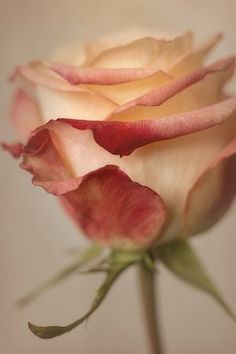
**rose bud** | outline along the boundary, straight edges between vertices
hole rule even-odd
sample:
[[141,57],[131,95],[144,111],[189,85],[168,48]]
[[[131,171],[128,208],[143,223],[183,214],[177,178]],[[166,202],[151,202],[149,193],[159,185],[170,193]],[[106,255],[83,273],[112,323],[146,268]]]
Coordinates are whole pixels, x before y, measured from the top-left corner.
[[17,68],[12,78],[20,87],[16,93],[13,104],[12,117],[21,144],[5,145],[15,156],[23,156],[21,167],[33,174],[33,184],[41,186],[48,192],[59,196],[65,208],[79,227],[91,240],[112,247],[146,248],[176,238],[186,237],[202,232],[217,222],[230,206],[236,191],[236,166],[235,162],[236,142],[236,123],[235,118],[236,98],[226,94],[224,88],[234,71],[234,57],[221,60],[209,65],[204,64],[207,55],[221,37],[217,35],[201,45],[195,46],[190,32],[172,39],[157,38],[149,36],[112,42],[104,40],[89,44],[82,49],[62,52],[49,61],[35,61]]

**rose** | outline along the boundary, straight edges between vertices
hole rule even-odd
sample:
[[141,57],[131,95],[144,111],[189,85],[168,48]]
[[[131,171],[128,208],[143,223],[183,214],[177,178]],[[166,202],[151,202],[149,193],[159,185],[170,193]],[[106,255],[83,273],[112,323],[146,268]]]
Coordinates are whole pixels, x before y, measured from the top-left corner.
[[218,61],[212,65],[202,66],[206,56],[218,40],[219,35],[199,46],[193,46],[191,33],[182,36],[169,40],[146,37],[114,43],[99,41],[86,46],[83,51],[65,51],[50,61],[36,61],[17,68],[12,80],[18,80],[21,87],[16,94],[11,115],[22,144],[4,145],[16,156],[23,155],[21,167],[33,174],[33,183],[43,187],[47,192],[60,196],[64,206],[76,223],[91,240],[115,247],[145,247],[175,238],[193,235],[206,230],[220,219],[231,203],[235,194],[236,165],[235,161],[236,141],[235,137],[236,129],[234,115],[236,108],[236,98],[224,94],[224,84],[233,76],[234,58]]

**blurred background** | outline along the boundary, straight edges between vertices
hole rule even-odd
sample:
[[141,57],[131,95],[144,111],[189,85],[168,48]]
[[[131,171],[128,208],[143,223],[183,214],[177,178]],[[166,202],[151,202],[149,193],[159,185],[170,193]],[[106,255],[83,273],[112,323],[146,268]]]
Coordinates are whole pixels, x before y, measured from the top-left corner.
[[[0,353],[5,354],[79,354],[134,354],[148,354],[148,344],[144,327],[139,295],[137,291],[137,275],[135,270],[130,270],[117,282],[105,302],[88,323],[61,337],[45,341],[33,336],[27,328],[27,320],[40,324],[66,324],[82,315],[91,303],[95,290],[102,280],[100,276],[89,276],[75,275],[60,285],[47,292],[31,305],[21,310],[17,309],[15,303],[20,297],[65,266],[72,260],[68,250],[86,243],[75,228],[65,216],[54,198],[30,184],[30,176],[18,167],[18,162],[13,160],[8,154],[1,151],[0,156],[1,173],[0,224],[1,229],[0,266],[1,287],[0,316]],[[235,23],[236,0],[121,0],[117,1],[111,0],[0,0],[1,86],[0,106],[1,118],[1,141],[13,138],[8,120],[9,102],[12,88],[6,81],[16,65],[37,58],[48,58],[55,48],[72,43],[80,43],[101,35],[127,27],[139,26],[158,31],[193,30],[199,40],[219,31],[225,33],[225,39],[215,51],[212,58],[224,56],[236,53]],[[190,288],[173,278],[165,269],[161,269],[158,299],[162,326],[162,332],[167,354],[236,354],[236,325],[212,300],[205,295]],[[218,225],[205,235],[195,238],[193,242],[210,274],[220,288],[231,307],[236,311],[236,282],[235,271],[236,265],[235,206]]]

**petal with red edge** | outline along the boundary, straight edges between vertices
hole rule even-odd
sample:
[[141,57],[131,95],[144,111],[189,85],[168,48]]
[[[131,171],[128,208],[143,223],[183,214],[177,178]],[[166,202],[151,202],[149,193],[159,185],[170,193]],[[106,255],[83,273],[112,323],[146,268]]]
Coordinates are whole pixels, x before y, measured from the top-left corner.
[[166,209],[164,203],[158,194],[150,189],[132,181],[129,177],[115,166],[110,165],[93,172],[83,177],[82,181],[77,189],[63,195],[63,202],[67,210],[74,220],[90,239],[96,242],[101,243],[107,246],[118,247],[145,247],[156,241],[164,224],[166,217]]
[[23,160],[21,167],[33,174],[33,184],[41,186],[48,192],[56,195],[60,195],[78,186],[80,177],[107,164],[116,164],[122,159],[112,155],[95,142],[91,131],[86,131],[73,129],[70,125],[61,123],[57,121],[50,121],[50,122],[38,128],[29,140],[26,146],[22,150]]
[[73,129],[70,124],[66,124],[59,121],[52,121],[44,126],[39,128],[31,138],[24,150],[24,159],[22,167],[34,174],[33,183],[45,188],[48,192],[58,195],[64,194],[77,188],[80,184],[83,176],[108,164],[119,166],[132,180],[146,186],[159,193],[165,202],[171,215],[170,222],[162,237],[169,238],[179,236],[182,213],[187,193],[200,173],[205,169],[216,154],[224,148],[235,134],[234,116],[221,125],[192,134],[167,141],[158,142],[136,150],[132,155],[122,158],[112,155],[95,142],[92,133],[88,128],[88,122],[84,121],[85,126],[78,129]]
[[43,64],[44,63],[39,61],[30,63],[28,65],[22,66],[17,69],[13,79],[19,76],[28,82],[36,86],[36,92],[38,96],[43,121],[45,122],[51,119],[54,119],[59,116],[68,117],[76,116],[78,115],[84,119],[93,119],[96,114],[96,119],[103,119],[114,110],[118,105],[100,93],[92,92],[88,87],[72,85],[66,81],[57,74]]
[[62,153],[59,153],[59,148],[55,141],[55,137],[51,131],[42,128],[31,138],[26,146],[23,150],[23,162],[21,163],[21,167],[29,172],[33,175],[33,184],[43,187],[48,192],[56,195],[60,195],[77,187],[79,183],[79,179],[73,178],[68,161],[64,157]]
[[[197,109],[216,102],[223,98],[222,89],[224,85],[233,75],[235,63],[235,58],[231,57],[223,60],[218,61],[208,66],[201,68],[175,80],[170,81],[153,90],[122,105],[115,110],[111,114],[107,119],[111,120],[124,120],[124,113],[126,113],[133,107],[138,106],[134,116],[134,120],[141,119],[137,115],[143,107],[139,106],[160,106],[160,115],[165,116],[165,108],[163,111],[163,103],[173,98],[170,102],[170,111],[172,107],[172,112],[178,113],[178,106],[183,107],[182,110],[188,111],[189,110]],[[180,103],[178,94],[183,92],[182,100]],[[145,110],[142,114],[143,119],[147,119],[149,117],[145,117]],[[129,111],[129,120],[133,120]],[[192,91],[185,90],[189,88]],[[155,109],[152,114],[155,115]]]
[[69,124],[73,127],[80,130],[91,129],[93,132],[96,142],[105,149],[113,154],[123,156],[131,154],[135,149],[153,142],[174,138],[206,129],[222,123],[230,117],[236,110],[236,97],[233,97],[213,105],[197,110],[177,115],[164,117],[156,120],[146,120],[128,122],[106,121],[85,121],[73,119],[60,119],[57,121]]
[[83,68],[51,62],[44,62],[45,65],[53,71],[62,77],[72,85],[88,84],[103,85],[112,85],[130,82],[131,81],[139,80],[151,75],[157,71],[155,68],[151,69],[114,69],[90,68]]
[[22,154],[24,147],[21,143],[15,143],[11,144],[5,143],[3,143],[1,144],[4,149],[10,152],[13,157],[15,158],[19,158]]

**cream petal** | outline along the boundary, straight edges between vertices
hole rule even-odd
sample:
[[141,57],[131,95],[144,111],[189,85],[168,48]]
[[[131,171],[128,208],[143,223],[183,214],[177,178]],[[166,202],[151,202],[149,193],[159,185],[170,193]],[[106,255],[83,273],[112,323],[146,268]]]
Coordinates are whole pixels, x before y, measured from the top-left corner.
[[116,85],[90,85],[85,86],[90,90],[99,94],[101,94],[120,105],[122,105],[139,97],[146,94],[151,91],[161,86],[166,84],[172,80],[172,78],[169,74],[159,71],[154,74],[144,79]]
[[216,34],[210,38],[205,42],[199,45],[195,48],[178,59],[176,63],[169,68],[169,74],[176,78],[191,72],[203,66],[204,62],[204,61],[207,56],[215,47],[219,42],[222,38],[222,34]]
[[[197,234],[204,231],[216,223],[224,214],[232,203],[236,193],[236,139],[235,139],[225,147],[211,162],[194,183],[188,194],[183,213],[183,218],[182,235],[186,237],[187,236]],[[234,124],[233,130],[236,131],[236,125]]]
[[48,68],[43,62],[38,61],[36,62],[32,62],[27,65],[18,68],[14,76],[16,79],[19,75],[24,80],[34,85],[38,98],[44,122],[53,119],[66,116],[67,117],[75,117],[85,119],[103,119],[118,106],[113,102],[99,93],[97,94],[84,87],[72,85]]
[[174,113],[178,114],[191,111],[211,105],[223,99],[224,98],[223,89],[226,82],[233,76],[235,64],[234,58],[230,58],[215,63],[206,67],[201,68],[195,71],[175,80],[172,80],[153,90],[133,100],[126,103],[122,106],[119,107],[106,119],[120,121],[125,121],[155,119],[171,115]]
[[[100,54],[107,49],[112,48],[116,46],[120,46],[144,37],[153,36],[153,33],[145,29],[138,27],[130,27],[132,28],[127,28],[121,31],[115,32],[97,39],[98,40],[91,41],[86,44],[84,49],[88,58],[84,64],[85,67]],[[160,38],[160,33],[157,37]],[[161,39],[163,36],[161,34]]]
[[41,109],[44,122],[62,117],[75,118],[90,120],[102,120],[114,110],[117,106],[112,102],[108,100],[102,96],[100,96],[86,92],[56,92],[55,90],[51,90],[45,87],[37,87],[38,98]]
[[86,67],[115,68],[138,68],[155,67],[160,70],[164,70],[176,61],[181,56],[191,49],[192,37],[191,33],[187,33],[181,37],[178,37],[172,40],[160,40],[150,37],[141,38],[122,46],[117,46],[106,50],[101,53],[93,60],[89,63],[86,64]]
[[[159,108],[150,111],[149,109],[145,110],[142,106],[146,105],[144,99],[155,94],[157,97],[168,88],[177,87],[182,81],[180,92],[187,87],[187,89],[165,104],[163,115],[175,112],[183,112],[187,109],[194,109],[198,108],[197,101],[201,107],[207,104],[215,103],[221,96],[221,91],[224,84],[232,76],[234,69],[234,58],[228,58],[205,67],[200,68],[175,79],[165,72],[159,71],[143,79],[116,85],[86,85],[87,89],[91,90],[106,97],[120,105],[120,106],[109,119],[122,120],[127,120],[132,115],[137,119],[147,119],[155,117],[155,112],[159,113]],[[137,101],[139,108],[134,110],[132,108],[130,112],[125,112],[124,116],[116,114],[125,108],[127,110],[128,106],[134,105]],[[210,73],[213,73],[207,78],[203,78]],[[153,106],[158,105],[153,101]],[[193,88],[188,88],[191,84]],[[214,76],[212,74],[216,72]],[[197,82],[202,80],[202,82]]]
[[86,87],[93,91],[101,94],[112,100],[120,105],[124,104],[161,86],[169,82],[173,78],[177,78],[187,74],[201,67],[205,58],[212,48],[214,48],[221,38],[221,34],[218,34],[207,40],[207,41],[186,53],[179,58],[178,58],[176,63],[172,64],[170,68],[165,72],[160,71],[146,78],[141,80],[137,80],[134,82],[115,85],[90,85]]
[[196,133],[170,140],[156,143],[136,150],[128,157],[123,157],[124,162],[126,163],[127,169],[123,166],[123,170],[134,180],[158,192],[163,199],[168,209],[169,221],[163,233],[163,239],[168,240],[178,237],[181,231],[182,223],[182,211],[184,207],[188,193],[194,182],[200,174],[204,171],[211,161],[232,139],[235,135],[235,118],[233,117],[221,125]]

